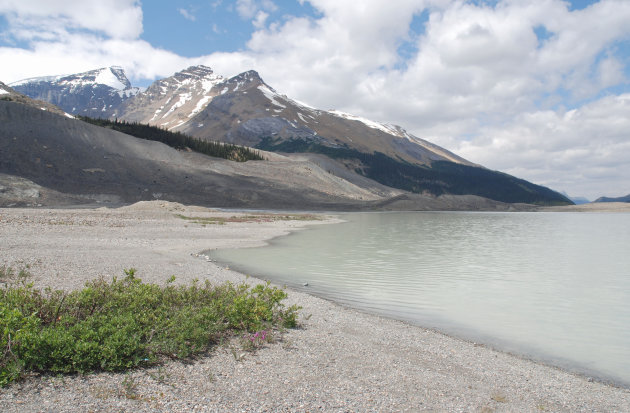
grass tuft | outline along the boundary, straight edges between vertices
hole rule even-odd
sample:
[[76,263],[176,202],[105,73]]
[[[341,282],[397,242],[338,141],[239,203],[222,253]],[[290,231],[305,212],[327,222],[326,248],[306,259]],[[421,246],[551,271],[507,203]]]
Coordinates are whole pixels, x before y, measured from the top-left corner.
[[242,223],[256,223],[282,221],[315,221],[323,219],[319,216],[311,214],[279,214],[265,213],[265,214],[224,217],[194,217],[177,214],[177,217],[193,223],[205,225],[208,224],[212,224],[223,225],[227,223],[239,222]]
[[[0,386],[5,386],[22,377],[26,372],[61,373],[85,373],[97,371],[122,371],[141,366],[155,365],[168,358],[183,359],[205,352],[226,338],[264,331],[280,331],[284,328],[296,327],[299,307],[294,305],[287,308],[280,302],[288,296],[283,290],[264,284],[253,286],[228,283],[216,286],[207,281],[202,284],[195,282],[187,286],[175,286],[172,277],[165,286],[144,283],[135,276],[135,269],[129,269],[123,279],[114,278],[109,282],[102,278],[87,282],[82,290],[68,292],[36,289],[23,278],[0,289]],[[4,268],[4,275],[13,272]]]

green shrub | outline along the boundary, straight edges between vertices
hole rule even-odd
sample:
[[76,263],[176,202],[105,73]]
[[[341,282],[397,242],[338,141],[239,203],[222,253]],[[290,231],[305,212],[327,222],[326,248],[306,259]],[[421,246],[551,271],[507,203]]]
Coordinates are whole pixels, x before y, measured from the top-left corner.
[[0,292],[0,385],[4,386],[19,378],[24,371],[63,373],[85,373],[95,371],[120,371],[143,365],[159,363],[165,358],[186,358],[206,351],[226,336],[234,336],[249,332],[295,327],[299,306],[286,307],[280,302],[286,298],[285,292],[268,284],[251,287],[245,284],[234,285],[230,283],[214,286],[208,282],[186,286],[172,285],[173,278],[164,286],[142,283],[133,270],[126,270],[126,277],[107,282],[103,278],[87,282],[82,290],[70,292],[34,289],[32,285],[24,282],[5,286]]

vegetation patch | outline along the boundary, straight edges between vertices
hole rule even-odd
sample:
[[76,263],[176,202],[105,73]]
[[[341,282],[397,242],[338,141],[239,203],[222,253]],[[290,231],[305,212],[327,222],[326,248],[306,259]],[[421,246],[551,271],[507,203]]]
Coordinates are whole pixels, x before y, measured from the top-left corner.
[[250,148],[237,145],[199,139],[191,137],[180,132],[174,132],[150,125],[116,120],[98,119],[77,115],[80,120],[102,127],[111,129],[142,139],[160,142],[179,150],[189,149],[209,156],[221,158],[239,162],[244,162],[250,160],[264,160],[259,151],[254,150]]
[[193,217],[177,214],[177,217],[195,223],[203,225],[214,224],[223,225],[227,223],[238,222],[245,223],[284,221],[309,221],[322,220],[319,216],[311,214],[268,214],[246,215],[226,217]]
[[[285,328],[296,328],[299,306],[285,307],[282,302],[287,296],[283,290],[264,284],[253,286],[228,283],[217,286],[211,284],[195,282],[187,286],[175,286],[173,276],[165,286],[144,283],[135,276],[135,269],[129,269],[123,279],[114,278],[111,282],[101,279],[87,282],[82,290],[70,292],[34,289],[32,284],[27,283],[23,271],[20,278],[0,289],[0,385],[4,386],[18,379],[28,372],[54,373],[85,373],[97,371],[121,371],[140,366],[158,365],[166,359],[182,359],[206,352],[215,345],[230,337],[255,337],[253,345],[258,346],[269,337]],[[14,273],[4,268],[5,275]]]

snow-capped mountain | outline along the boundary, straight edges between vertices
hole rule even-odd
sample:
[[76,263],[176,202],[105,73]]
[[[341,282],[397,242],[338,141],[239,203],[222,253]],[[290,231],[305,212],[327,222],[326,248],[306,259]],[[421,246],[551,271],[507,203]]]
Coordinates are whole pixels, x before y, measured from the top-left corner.
[[[256,71],[248,71],[232,78],[216,82],[205,98],[204,106],[197,104],[192,111],[181,106],[169,114],[178,118],[177,123],[162,123],[156,119],[143,119],[148,122],[167,127],[201,138],[210,138],[250,146],[259,146],[264,139],[268,144],[270,139],[277,145],[283,142],[299,140],[333,148],[346,148],[368,153],[379,152],[417,164],[426,164],[440,160],[471,165],[468,161],[438,146],[410,134],[399,126],[379,123],[360,117],[338,111],[319,110],[280,94],[273,88],[265,83]],[[123,113],[122,118],[141,121]],[[177,100],[177,95],[170,100]],[[141,95],[130,101],[138,99]]]
[[301,159],[308,159],[335,175],[354,183],[367,180],[400,190],[426,194],[476,195],[504,202],[556,204],[571,203],[567,198],[551,190],[505,174],[483,168],[429,142],[412,135],[399,126],[381,123],[335,110],[319,110],[281,94],[263,81],[256,71],[248,71],[227,79],[215,74],[208,66],[193,66],[155,82],[143,92],[135,93],[121,69],[107,68],[70,76],[38,79],[21,82],[16,86],[31,88],[24,92],[30,95],[40,87],[40,98],[60,104],[69,111],[95,117],[107,117],[159,126],[205,140],[212,140],[238,144],[273,152],[294,153]]
[[262,80],[256,71],[248,71],[227,79],[214,73],[210,67],[200,65],[190,67],[167,78],[158,80],[144,91],[122,103],[117,113],[118,118],[133,122],[146,123],[182,132],[204,139],[210,139],[251,146],[260,145],[264,138],[273,138],[276,145],[286,140],[299,139],[334,148],[344,147],[367,153],[380,152],[393,157],[400,156],[405,160],[417,164],[426,164],[441,160],[470,165],[471,163],[446,150],[410,134],[399,126],[383,124],[342,112],[319,110],[280,94]]
[[252,146],[259,145],[264,138],[273,138],[276,144],[288,139],[300,139],[326,146],[351,148],[365,153],[381,152],[391,156],[400,156],[407,161],[419,164],[428,164],[437,159],[471,165],[467,161],[446,150],[410,134],[399,126],[383,124],[342,112],[319,110],[280,94],[262,80],[256,71],[247,71],[231,78],[225,78],[216,74],[207,66],[199,65],[190,67],[164,79],[157,80],[144,91],[132,87],[122,68],[113,66],[72,75],[32,78],[13,83],[16,90],[32,98],[44,100],[60,107],[68,113],[105,118],[118,118],[130,121],[150,124],[180,131],[204,139],[211,139]]
[[143,92],[123,104],[120,111],[121,117],[127,120],[148,123],[171,129],[183,124],[206,107],[208,102],[219,93],[215,86],[225,81],[222,76],[214,74],[211,68],[204,66],[192,66],[167,78],[157,80]]
[[32,98],[46,101],[58,106],[68,113],[84,115],[92,117],[110,117],[116,115],[118,107],[126,100],[140,92],[140,88],[132,87],[122,68],[113,66],[77,74],[41,77],[26,79],[10,84],[13,89]]

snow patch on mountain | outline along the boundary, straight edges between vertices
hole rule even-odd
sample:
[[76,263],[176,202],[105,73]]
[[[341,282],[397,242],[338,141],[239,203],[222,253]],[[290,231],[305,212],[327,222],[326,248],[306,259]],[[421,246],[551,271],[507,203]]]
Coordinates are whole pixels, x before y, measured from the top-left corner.
[[116,76],[111,68],[104,68],[99,71],[94,80],[95,83],[100,84],[106,85],[115,89],[119,90],[123,90],[128,87],[120,80],[118,76]]
[[2,89],[0,89],[0,95],[5,94],[9,94],[9,91]]
[[[332,115],[346,119],[360,122],[371,128],[379,130],[387,134],[394,134],[391,126],[386,125],[358,116],[350,114],[336,110],[327,111]],[[397,136],[402,137],[401,135],[395,134]]]
[[124,69],[117,66],[113,66],[92,70],[87,72],[76,74],[36,77],[25,79],[11,83],[12,88],[29,84],[44,83],[58,84],[60,86],[71,86],[74,91],[76,87],[86,86],[91,86],[104,85],[120,91],[124,91],[131,90],[126,94],[136,95],[138,88],[132,88],[130,83],[125,74]]
[[222,76],[215,76],[213,77],[204,79],[201,85],[205,95],[206,94],[209,93],[214,87],[220,83],[222,83],[224,80]]
[[188,101],[192,99],[192,94],[190,93],[182,93],[184,94],[180,94],[179,99],[178,101],[174,103],[171,107],[162,117],[163,118],[167,117],[170,114],[178,108],[182,106]]
[[125,90],[118,90],[117,93],[120,97],[124,99],[127,98],[134,96],[142,92],[142,88],[137,87],[133,87]]
[[371,128],[376,129],[390,135],[410,141],[442,157],[443,158],[456,163],[461,163],[462,159],[442,148],[429,142],[408,133],[406,130],[401,127],[396,125],[379,123],[362,117],[335,110],[327,112],[343,118],[360,122]]
[[258,86],[258,88],[272,103],[275,106],[283,108],[286,108],[286,105],[284,105],[275,99],[281,96],[277,94],[277,93],[267,86],[263,84],[262,84]]
[[305,117],[302,113],[298,112],[297,113],[298,116],[302,122],[307,123],[309,122],[309,120],[305,118]]
[[29,78],[10,83],[9,86],[14,87],[20,86],[31,83],[54,82],[62,78],[68,76],[66,75],[59,75],[55,76],[45,76]]
[[213,96],[203,96],[197,103],[195,107],[187,117],[191,117],[195,115],[201,111],[202,109],[206,107],[208,103],[212,100]]

